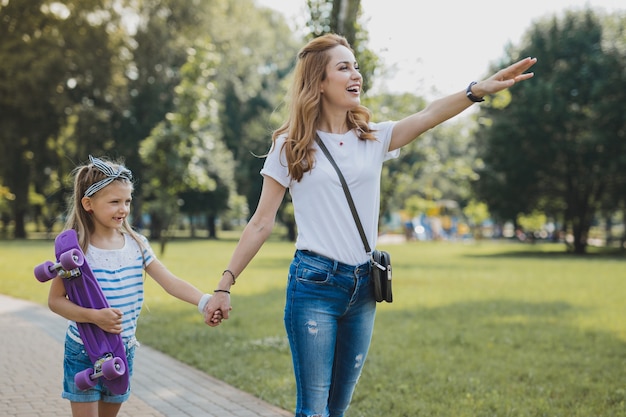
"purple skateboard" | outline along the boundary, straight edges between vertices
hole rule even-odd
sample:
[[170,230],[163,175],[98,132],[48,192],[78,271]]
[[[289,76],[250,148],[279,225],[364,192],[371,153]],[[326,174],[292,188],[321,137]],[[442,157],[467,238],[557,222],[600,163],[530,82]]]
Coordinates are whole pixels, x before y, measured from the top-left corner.
[[[89,265],[85,262],[84,255],[80,247],[75,230],[70,229],[59,234],[55,240],[55,252],[57,263],[47,261],[35,267],[34,272],[35,277],[42,283],[58,276],[62,278],[69,299],[76,304],[86,308],[102,309],[110,307]],[[98,378],[103,377],[102,380],[113,394],[123,394],[127,392],[129,385],[128,367],[124,344],[120,335],[106,332],[93,323],[77,323],[78,329],[88,355],[94,366],[75,374],[75,382],[79,389],[86,390],[96,385]]]

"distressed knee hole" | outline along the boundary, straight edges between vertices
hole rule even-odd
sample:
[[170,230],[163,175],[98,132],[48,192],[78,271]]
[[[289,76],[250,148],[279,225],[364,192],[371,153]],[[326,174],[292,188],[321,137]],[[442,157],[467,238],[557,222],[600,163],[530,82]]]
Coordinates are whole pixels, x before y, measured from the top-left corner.
[[[318,329],[317,322],[313,320],[310,320],[306,322],[306,326],[309,334],[314,335],[315,335],[318,333]],[[311,417],[315,417],[317,416],[313,416]]]

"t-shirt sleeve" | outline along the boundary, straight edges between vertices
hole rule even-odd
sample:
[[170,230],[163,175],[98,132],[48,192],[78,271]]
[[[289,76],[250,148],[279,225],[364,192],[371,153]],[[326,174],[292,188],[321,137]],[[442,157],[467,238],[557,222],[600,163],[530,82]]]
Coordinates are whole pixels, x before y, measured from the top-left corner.
[[376,130],[376,135],[378,139],[382,142],[384,147],[387,151],[384,157],[383,161],[398,158],[400,154],[400,148],[392,151],[388,151],[390,145],[393,129],[397,121],[385,121],[387,122],[376,123],[372,123],[371,127]]
[[143,254],[144,264],[143,266],[145,270],[145,268],[156,259],[157,259],[155,254],[150,244],[148,239],[144,236],[140,235],[142,241],[142,245],[143,247],[141,249]]
[[285,140],[285,136],[281,136],[274,142],[267,156],[260,174],[264,176],[269,176],[286,188],[289,187],[291,180],[288,170],[286,158],[284,152],[282,151]]

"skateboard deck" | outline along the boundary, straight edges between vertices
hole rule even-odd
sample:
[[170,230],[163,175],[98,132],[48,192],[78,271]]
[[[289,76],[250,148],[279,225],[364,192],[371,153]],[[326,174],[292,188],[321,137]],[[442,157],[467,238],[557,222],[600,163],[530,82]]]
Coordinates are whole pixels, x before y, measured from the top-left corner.
[[[55,240],[55,249],[56,263],[48,261],[36,266],[34,270],[35,277],[42,283],[58,276],[61,277],[69,299],[76,304],[86,308],[102,309],[110,307],[91,269],[85,260],[84,254],[81,250],[75,230],[71,229],[60,233]],[[128,366],[124,344],[121,335],[106,332],[93,323],[77,323],[78,329],[86,351],[94,367],[83,370],[75,375],[75,382],[80,390],[92,388],[100,378],[113,394],[123,394],[128,391],[129,383]]]

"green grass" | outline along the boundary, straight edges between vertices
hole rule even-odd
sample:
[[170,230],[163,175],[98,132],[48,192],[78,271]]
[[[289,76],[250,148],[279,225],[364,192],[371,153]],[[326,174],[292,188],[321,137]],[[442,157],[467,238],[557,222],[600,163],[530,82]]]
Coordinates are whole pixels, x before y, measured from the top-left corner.
[[[484,242],[477,244],[430,242],[414,242],[383,247],[391,252],[394,268],[394,303],[380,305],[370,354],[347,416],[419,416],[488,417],[496,416],[603,417],[626,416],[626,258],[594,254],[579,258],[563,253],[563,245],[530,245]],[[218,328],[205,327],[196,309],[168,296],[152,279],[146,282],[146,303],[138,329],[139,340],[280,407],[293,410],[295,393],[289,350],[282,322],[286,269],[293,253],[293,243],[273,241],[266,244],[233,289],[231,318]],[[212,291],[236,243],[234,239],[217,241],[183,240],[171,242],[161,259],[172,271],[206,291]],[[48,285],[39,283],[32,277],[32,266],[53,256],[51,241],[0,241],[0,265],[5,273],[0,282],[0,293],[45,303]]]

